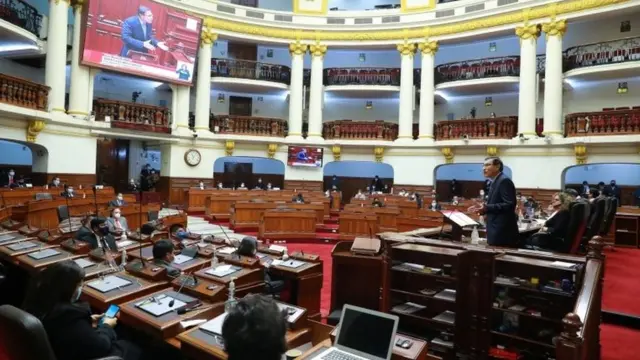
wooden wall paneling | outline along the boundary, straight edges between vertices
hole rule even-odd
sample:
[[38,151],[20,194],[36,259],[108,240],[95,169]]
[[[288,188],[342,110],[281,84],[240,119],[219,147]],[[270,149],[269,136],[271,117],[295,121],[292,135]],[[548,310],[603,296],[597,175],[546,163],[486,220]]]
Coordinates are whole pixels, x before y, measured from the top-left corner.
[[[284,174],[264,174],[254,173],[251,177],[249,181],[245,183],[245,186],[250,189],[254,188],[256,186],[258,178],[262,178],[264,185],[271,183],[273,187],[284,188],[285,184]],[[218,182],[222,182],[224,187],[229,188],[233,186],[233,181],[227,176],[222,172],[215,172],[213,178],[214,186],[217,186]]]
[[227,51],[228,58],[233,59],[242,60],[257,61],[257,45],[253,44],[239,43],[229,41]]
[[[349,200],[357,193],[359,189],[365,192],[367,187],[371,185],[373,178],[366,178],[344,177],[338,177],[339,183],[339,189],[342,193],[342,203],[349,203]],[[323,188],[324,190],[328,189],[331,185],[332,175],[330,176],[324,176],[323,181]],[[388,185],[391,187],[393,186],[393,178],[380,178],[383,184]]]
[[[640,205],[635,203],[634,192],[640,188],[640,186],[623,186],[617,185],[621,190],[621,205],[626,205],[635,206]],[[582,184],[565,184],[565,188],[571,188],[576,190],[581,193],[582,189]],[[597,188],[597,184],[590,184],[590,187]]]
[[54,177],[59,177],[62,184],[67,184],[79,188],[80,185],[86,189],[90,188],[96,184],[96,174],[82,174],[60,173],[32,173],[32,179],[34,186],[42,186],[51,183]]
[[160,192],[162,197],[163,201],[170,205],[186,206],[187,195],[186,191],[190,188],[199,186],[199,182],[203,181],[206,187],[213,187],[214,183],[212,179],[188,178],[175,178],[161,176],[156,186],[156,191]]
[[295,180],[284,180],[284,188],[288,190],[293,190],[318,191],[323,191],[323,181],[317,181]]
[[97,154],[96,165],[97,183],[114,187],[116,192],[123,192],[127,190],[127,186],[129,174],[129,145],[130,141],[125,139],[99,139],[97,142]]
[[3,178],[4,182],[4,177],[8,175],[9,170],[13,169],[16,175],[15,176],[16,180],[20,178],[20,176],[24,176],[26,184],[32,181],[31,177],[32,175],[32,165],[20,165],[0,164],[0,174]]

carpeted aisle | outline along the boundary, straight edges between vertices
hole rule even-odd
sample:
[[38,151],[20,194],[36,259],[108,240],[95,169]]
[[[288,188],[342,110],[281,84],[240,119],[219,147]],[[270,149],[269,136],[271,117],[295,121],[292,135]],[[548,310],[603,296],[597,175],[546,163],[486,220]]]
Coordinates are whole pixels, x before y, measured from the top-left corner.
[[321,313],[323,318],[329,315],[331,296],[331,285],[332,263],[332,259],[331,252],[334,246],[333,244],[293,244],[289,243],[287,246],[290,253],[300,250],[306,253],[319,255],[321,260],[323,261],[323,286],[321,292]]
[[605,250],[606,259],[605,262],[605,275],[603,291],[603,310],[625,313],[631,315],[640,316],[640,267],[638,263],[640,259],[640,249],[615,248],[615,251],[609,250]]

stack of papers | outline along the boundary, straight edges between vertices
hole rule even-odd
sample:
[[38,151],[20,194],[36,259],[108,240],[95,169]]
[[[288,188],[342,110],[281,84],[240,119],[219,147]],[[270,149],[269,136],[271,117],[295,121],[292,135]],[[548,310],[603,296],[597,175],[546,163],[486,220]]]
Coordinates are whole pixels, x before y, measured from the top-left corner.
[[215,335],[222,335],[222,326],[228,314],[226,312],[209,321],[204,324],[199,328],[202,330],[211,333]]
[[283,246],[275,245],[270,245],[269,248],[269,250],[276,252],[283,253],[287,250],[287,248]]
[[[296,260],[289,260],[285,261],[282,261],[282,263],[278,264],[280,266],[290,268],[297,268],[307,264],[307,262]],[[273,262],[272,265],[275,265]]]
[[136,303],[136,307],[137,307],[157,317],[166,314],[182,307],[186,305],[186,303],[182,301],[166,295],[160,295],[149,300],[149,299]]
[[117,242],[116,241],[117,248],[120,249],[124,248],[131,245],[135,244],[135,242],[131,240],[122,240]]
[[185,255],[179,254],[177,255],[176,255],[173,261],[173,264],[179,265],[189,261],[193,260],[193,258]]
[[87,259],[81,258],[82,259],[77,259],[73,261],[79,266],[83,268],[91,267],[92,266],[96,265],[95,263]]
[[233,265],[224,264],[226,265],[220,265],[215,268],[211,268],[204,273],[217,277],[224,277],[234,273],[240,270],[240,268],[232,266]]
[[456,290],[450,289],[445,289],[434,296],[434,298],[436,298],[446,300],[455,301],[456,299]]
[[117,276],[111,275],[99,280],[95,280],[88,283],[87,286],[104,293],[111,291],[115,289],[118,289],[131,284],[131,281],[122,278]]
[[435,320],[443,322],[450,324],[455,324],[455,313],[447,310],[440,314],[434,317],[433,320]]
[[217,253],[224,254],[230,254],[236,251],[236,248],[232,247],[223,247],[225,248],[217,249],[216,251]]
[[39,260],[47,258],[61,254],[60,252],[53,249],[47,249],[43,250],[31,253],[28,256],[34,259]]
[[21,242],[7,246],[9,247],[7,248],[13,251],[20,251],[38,247],[38,244],[28,241],[24,241],[26,242]]
[[408,302],[403,304],[399,305],[393,307],[391,311],[404,314],[412,314],[417,312],[426,308],[426,306],[410,302]]

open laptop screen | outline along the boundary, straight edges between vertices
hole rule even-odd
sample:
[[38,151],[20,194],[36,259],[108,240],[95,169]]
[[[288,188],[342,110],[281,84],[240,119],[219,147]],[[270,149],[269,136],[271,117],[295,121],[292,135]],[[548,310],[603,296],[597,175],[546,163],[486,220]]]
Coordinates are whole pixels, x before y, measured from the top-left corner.
[[382,359],[389,359],[391,354],[396,331],[398,318],[395,316],[366,309],[357,308],[349,305],[345,305],[339,327],[339,332],[337,335],[336,347],[349,351],[354,351],[358,355],[369,358]]

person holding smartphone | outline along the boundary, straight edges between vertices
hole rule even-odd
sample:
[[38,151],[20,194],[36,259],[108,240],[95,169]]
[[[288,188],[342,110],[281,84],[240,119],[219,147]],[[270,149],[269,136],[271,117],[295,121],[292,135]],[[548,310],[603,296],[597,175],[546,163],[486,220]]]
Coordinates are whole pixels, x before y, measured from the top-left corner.
[[135,345],[124,340],[119,340],[114,329],[117,323],[117,317],[105,317],[104,314],[92,315],[88,304],[79,301],[85,273],[83,269],[72,260],[68,260],[54,264],[43,270],[33,282],[27,294],[23,309],[39,319],[43,325],[56,358],[68,360],[86,360],[111,356],[118,356],[126,360],[136,360],[141,359],[142,351]]

